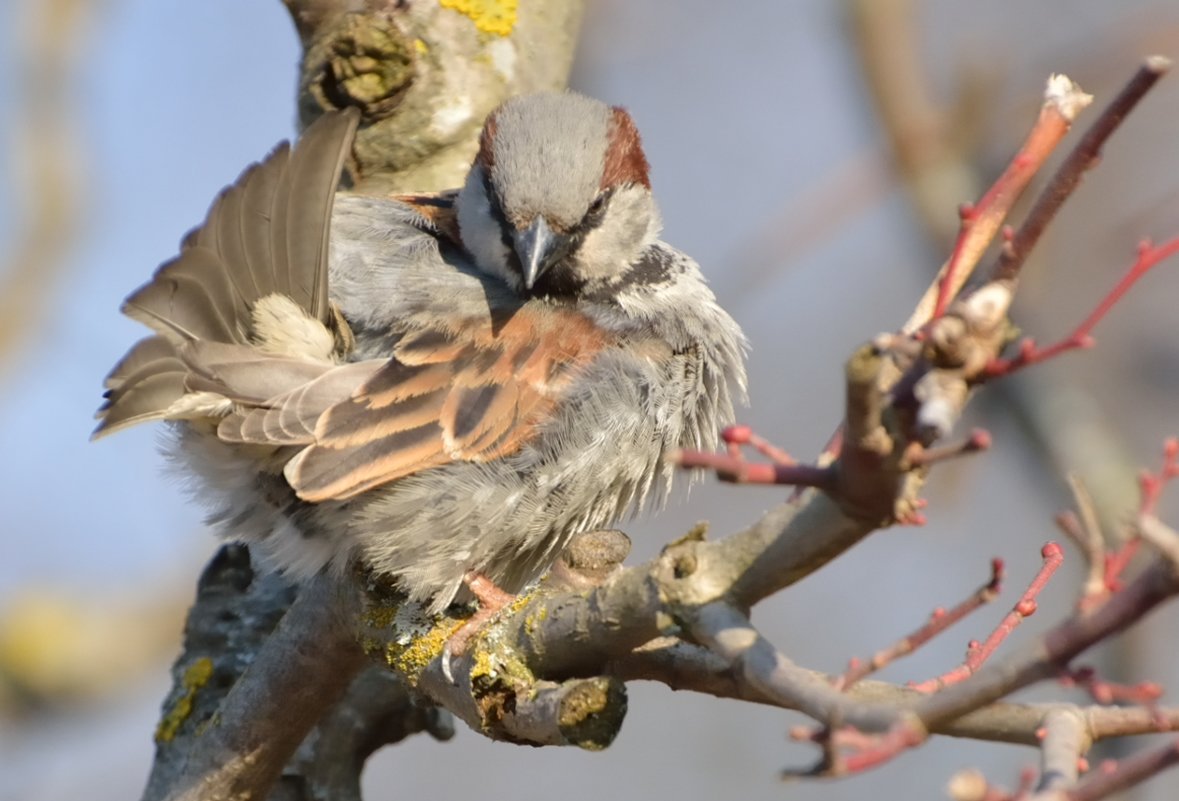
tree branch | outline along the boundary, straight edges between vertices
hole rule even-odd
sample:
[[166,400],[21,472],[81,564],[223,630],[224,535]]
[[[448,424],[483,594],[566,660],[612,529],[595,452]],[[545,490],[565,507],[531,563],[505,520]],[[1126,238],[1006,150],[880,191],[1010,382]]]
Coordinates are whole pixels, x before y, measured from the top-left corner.
[[[357,577],[355,583],[320,579],[307,587],[260,649],[253,634],[243,649],[231,643],[222,650],[238,661],[229,692],[210,715],[191,715],[217,665],[188,654],[178,664],[174,706],[161,727],[161,755],[146,798],[263,797],[302,741],[292,773],[317,772],[314,786],[353,796],[355,775],[329,776],[332,764],[356,768],[374,746],[372,712],[336,706],[370,655],[397,675],[393,697],[376,715],[402,715],[401,735],[423,729],[447,737],[447,720],[418,699],[424,695],[490,738],[529,744],[605,748],[617,733],[626,711],[625,679],[641,677],[803,711],[822,723],[825,731],[809,735],[826,746],[822,772],[866,769],[939,732],[1032,743],[1046,720],[1073,714],[1086,719],[1088,740],[1179,723],[1178,710],[1115,710],[1002,704],[999,698],[1032,682],[1059,674],[1076,654],[1134,622],[1179,590],[1178,563],[1161,558],[1103,604],[1054,627],[1028,649],[984,666],[963,682],[927,696],[867,681],[841,693],[828,678],[796,666],[752,626],[749,608],[813,572],[880,527],[916,519],[926,475],[944,455],[971,447],[937,448],[1006,346],[1010,337],[1008,318],[1020,262],[1111,131],[1153,81],[1136,77],[1063,167],[987,283],[954,300],[953,276],[942,285],[937,318],[926,327],[878,337],[855,351],[845,366],[845,410],[838,458],[821,466],[823,487],[773,509],[746,530],[714,542],[695,530],[646,565],[616,570],[625,547],[594,561],[567,557],[560,572],[498,613],[447,671],[442,671],[443,644],[464,621],[456,610],[429,619],[374,577]],[[581,4],[530,1],[459,13],[434,2],[399,4],[286,0],[306,46],[299,107],[305,123],[326,108],[359,105],[368,124],[355,144],[353,171],[362,192],[454,185],[466,170],[483,116],[510,92],[563,84]],[[282,587],[243,630],[266,633],[290,596]],[[320,721],[339,732],[329,748],[343,747],[353,760],[303,737]],[[1174,535],[1143,518],[1143,535],[1172,557]],[[1061,772],[1059,741],[1072,742],[1063,730],[1045,748],[1045,768]],[[165,746],[181,735],[186,751]]]
[[303,586],[294,604],[261,646],[249,667],[238,678],[213,717],[201,722],[199,736],[192,739],[178,778],[161,797],[177,801],[199,801],[210,798],[251,798],[264,796],[306,734],[332,708],[364,665],[363,653],[352,635],[350,621],[354,618],[358,600],[348,587],[331,578],[321,577]]

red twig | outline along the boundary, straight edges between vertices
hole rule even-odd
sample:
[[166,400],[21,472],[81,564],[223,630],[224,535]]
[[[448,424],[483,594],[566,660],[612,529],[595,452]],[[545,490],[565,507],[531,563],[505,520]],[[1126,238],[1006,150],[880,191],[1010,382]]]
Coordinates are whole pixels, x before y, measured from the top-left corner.
[[1047,360],[1070,350],[1091,347],[1095,341],[1092,336],[1092,331],[1133,285],[1155,266],[1179,251],[1179,236],[1157,247],[1146,240],[1139,245],[1137,258],[1119,282],[1099,303],[1086,319],[1067,337],[1045,348],[1038,348],[1031,337],[1021,341],[1017,355],[1010,359],[996,358],[988,365],[983,377],[994,378],[1008,375],[1018,370]]
[[1106,555],[1103,577],[1106,592],[1117,592],[1123,587],[1122,576],[1141,546],[1141,539],[1137,537],[1129,538],[1119,547]]
[[1055,542],[1049,542],[1041,550],[1043,562],[1040,570],[1010,612],[983,643],[973,642],[969,644],[965,663],[939,677],[917,684],[909,685],[918,692],[931,693],[964,680],[975,673],[1025,618],[1033,614],[1037,607],[1036,599],[1043,590],[1063,561],[1063,551]]
[[[799,463],[786,452],[755,433],[749,426],[735,425],[725,429],[721,434],[727,446],[724,454],[693,450],[685,450],[672,453],[666,457],[670,462],[686,469],[705,468],[713,470],[721,480],[735,483],[781,485],[791,485],[801,487],[816,487],[829,490],[834,489],[837,478],[834,470],[829,467]],[[742,446],[751,447],[771,461],[767,464],[747,461],[741,451]]]
[[[892,760],[905,751],[922,744],[927,736],[919,727],[910,722],[901,722],[891,727],[888,731],[878,735],[867,735],[855,728],[847,727],[832,731],[825,735],[830,738],[828,755],[823,770],[823,774],[840,776],[864,772]],[[851,747],[851,753],[841,754],[839,749]]]
[[1108,761],[1089,773],[1076,787],[1066,792],[1064,797],[1070,801],[1098,801],[1139,783],[1158,774],[1179,762],[1179,737],[1159,748],[1139,753],[1116,762]]
[[1163,463],[1158,473],[1151,473],[1145,470],[1140,476],[1140,488],[1142,495],[1140,515],[1147,515],[1154,514],[1159,498],[1169,482],[1179,477],[1179,438],[1169,438],[1164,441]]
[[1060,165],[1033,205],[1025,220],[1004,248],[993,278],[1013,278],[1018,275],[1028,255],[1067,198],[1074,192],[1085,172],[1098,162],[1104,144],[1146,94],[1171,67],[1170,60],[1160,56],[1153,56],[1148,58],[1085,132],[1076,146]]
[[1001,584],[1004,574],[1004,565],[1001,559],[996,558],[991,561],[991,579],[981,586],[970,596],[948,611],[942,608],[935,609],[927,623],[891,646],[874,654],[868,661],[852,659],[843,675],[836,680],[835,685],[838,689],[846,690],[859,681],[900,658],[909,654],[977,609],[993,601],[1001,591]]
[[[1156,508],[1157,503],[1168,483],[1179,476],[1179,439],[1170,438],[1164,441],[1163,463],[1157,473],[1143,470],[1139,478],[1141,498],[1139,515],[1153,515]],[[1136,536],[1127,540],[1118,548],[1106,556],[1104,575],[1105,586],[1109,592],[1116,592],[1121,586],[1121,576],[1139,550],[1142,540]]]
[[975,429],[965,440],[940,446],[924,447],[918,442],[911,442],[905,453],[907,463],[913,467],[929,466],[938,463],[988,450],[993,445],[990,433],[982,429]]
[[801,464],[789,465],[750,462],[741,457],[690,450],[667,455],[670,462],[687,469],[696,468],[713,469],[720,480],[734,483],[805,486],[834,489],[836,477],[834,471],[829,468]]
[[1117,703],[1152,705],[1163,695],[1163,689],[1159,684],[1152,682],[1142,682],[1130,685],[1116,683],[1103,680],[1094,668],[1087,666],[1069,669],[1060,679],[1064,686],[1075,685],[1085,690],[1096,703],[1107,705]]
[[930,319],[940,318],[979,260],[985,248],[993,238],[1015,202],[1070,128],[1076,114],[1092,100],[1064,76],[1054,76],[1050,82],[1045,102],[1036,123],[1016,155],[1006,169],[976,204],[963,204],[959,210],[960,227],[951,256],[941,274],[936,302]]
[[764,456],[781,465],[790,465],[798,463],[790,454],[774,445],[764,438],[756,434],[749,425],[732,425],[722,430],[722,438],[726,444],[730,455],[739,458],[741,446],[751,446]]

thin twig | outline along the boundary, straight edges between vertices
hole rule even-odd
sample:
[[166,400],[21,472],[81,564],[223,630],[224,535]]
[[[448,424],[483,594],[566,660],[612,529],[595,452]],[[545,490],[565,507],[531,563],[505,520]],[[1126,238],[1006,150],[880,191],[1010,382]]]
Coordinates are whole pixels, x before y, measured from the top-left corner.
[[1085,612],[1104,600],[1108,595],[1105,573],[1106,556],[1105,541],[1092,497],[1079,475],[1070,472],[1068,481],[1079,516],[1070,512],[1063,512],[1056,517],[1057,526],[1080,548],[1086,563],[1086,578],[1082,585],[1076,606],[1079,612]]
[[1066,76],[1054,75],[1049,80],[1041,113],[1026,140],[1007,168],[976,205],[965,204],[959,209],[960,229],[950,260],[939,274],[937,298],[930,319],[940,317],[968,279],[1013,206],[1043,164],[1070,129],[1078,114],[1091,103],[1092,97],[1084,92]]
[[[1144,526],[1154,532],[1158,532],[1157,526],[1162,524],[1153,516],[1157,503],[1167,485],[1179,475],[1179,439],[1169,438],[1164,443],[1163,461],[1158,473],[1144,470],[1139,477],[1140,505],[1138,516],[1139,524],[1130,537],[1106,557],[1103,579],[1108,592],[1116,591],[1121,584],[1121,577],[1138,551],[1144,537]],[[1166,538],[1161,538],[1155,545],[1165,550]]]
[[1104,144],[1143,97],[1170,68],[1171,61],[1161,56],[1150,56],[1094,122],[1058,169],[1035,202],[1027,217],[1006,246],[995,269],[994,279],[1013,279],[1018,275],[1028,255],[1067,198],[1073,193],[1085,172],[1097,162]]
[[1043,565],[1015,605],[983,643],[971,643],[964,663],[946,674],[912,686],[919,692],[931,693],[960,682],[972,675],[986,662],[999,646],[1025,619],[1037,610],[1037,598],[1064,560],[1063,552],[1057,544],[1049,541],[1042,550]]
[[1065,794],[1064,801],[1098,801],[1142,782],[1179,763],[1179,737],[1159,748],[1139,753],[1113,763],[1105,763],[1089,773],[1075,788]]
[[1159,246],[1155,246],[1147,240],[1140,244],[1136,260],[1111,291],[1102,299],[1094,310],[1068,336],[1049,346],[1040,349],[1032,338],[1025,339],[1020,343],[1016,357],[1008,359],[995,359],[986,368],[986,378],[994,378],[1010,374],[1026,367],[1046,361],[1070,350],[1091,348],[1096,342],[1091,333],[1096,326],[1134,285],[1154,267],[1179,251],[1179,236]]
[[902,657],[911,653],[974,611],[993,601],[1001,591],[1001,584],[1004,573],[1003,560],[996,558],[991,561],[991,579],[981,586],[970,596],[948,611],[940,608],[933,612],[928,622],[890,647],[876,653],[868,660],[853,659],[844,673],[835,683],[836,688],[845,691],[857,682]]
[[1162,687],[1158,683],[1146,681],[1133,684],[1126,684],[1111,682],[1100,677],[1095,668],[1088,665],[1069,669],[1061,676],[1061,683],[1066,686],[1075,685],[1085,690],[1095,702],[1105,705],[1116,703],[1137,704],[1151,706],[1156,703],[1163,693]]

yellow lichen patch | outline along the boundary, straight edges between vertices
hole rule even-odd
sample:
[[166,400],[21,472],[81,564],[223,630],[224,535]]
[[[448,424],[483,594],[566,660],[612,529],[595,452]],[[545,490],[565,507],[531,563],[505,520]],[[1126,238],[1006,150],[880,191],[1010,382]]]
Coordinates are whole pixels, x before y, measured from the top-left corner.
[[524,623],[524,630],[527,635],[533,636],[540,625],[548,618],[548,609],[541,604],[537,609],[531,611],[525,616]]
[[625,684],[617,679],[599,677],[578,682],[565,695],[561,702],[558,717],[558,726],[568,741],[584,749],[596,751],[608,747],[617,735],[627,708]]
[[443,619],[440,624],[423,634],[409,638],[405,643],[393,642],[386,647],[385,656],[387,663],[415,685],[419,674],[436,658],[440,656],[447,641],[463,623]]
[[500,36],[510,36],[517,19],[518,0],[439,0],[441,6],[458,12],[471,19],[478,30],[484,33]]
[[429,52],[429,47],[425,41],[419,38],[414,41],[415,50],[418,54],[423,55]]
[[384,605],[378,606],[374,605],[366,609],[364,615],[364,621],[366,625],[376,629],[386,629],[391,627],[394,623],[398,608],[397,606],[389,605]]
[[[506,608],[510,615],[514,615],[519,612],[524,608],[532,601],[534,593],[528,592],[517,596],[508,604]],[[500,615],[507,617],[503,612],[500,612]]]
[[482,702],[488,694],[514,693],[533,686],[536,680],[527,666],[513,652],[491,647],[483,639],[476,639],[473,645],[473,662],[470,674],[471,684],[477,701]]
[[164,715],[159,724],[155,733],[155,742],[164,743],[171,741],[192,712],[197,692],[209,681],[213,674],[214,667],[211,659],[204,657],[196,659],[187,669],[182,678],[183,694]]
[[474,655],[474,661],[470,672],[472,684],[477,687],[481,684],[496,681],[503,676],[498,662],[491,653],[482,648],[476,648]]

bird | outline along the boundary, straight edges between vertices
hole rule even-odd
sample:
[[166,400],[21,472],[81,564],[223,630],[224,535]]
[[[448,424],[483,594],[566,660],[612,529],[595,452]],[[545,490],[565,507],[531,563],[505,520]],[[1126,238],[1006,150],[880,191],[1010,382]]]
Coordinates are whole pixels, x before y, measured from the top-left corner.
[[125,300],[121,312],[152,329],[109,371],[95,437],[154,419],[166,421],[165,457],[183,473],[219,533],[249,545],[264,563],[297,579],[362,564],[432,615],[484,596],[478,587],[517,594],[543,575],[573,537],[665,502],[677,471],[666,457],[682,448],[711,449],[745,393],[746,340],[734,319],[720,307],[695,260],[658,239],[662,225],[637,127],[628,111],[572,91],[511,97],[486,117],[472,165],[461,188],[430,194],[371,196],[338,188],[361,117],[355,109],[325,112],[291,146],[284,142],[220,193],[202,224],[183,238],[179,253]]

